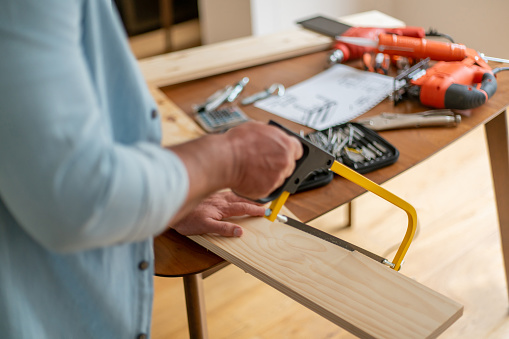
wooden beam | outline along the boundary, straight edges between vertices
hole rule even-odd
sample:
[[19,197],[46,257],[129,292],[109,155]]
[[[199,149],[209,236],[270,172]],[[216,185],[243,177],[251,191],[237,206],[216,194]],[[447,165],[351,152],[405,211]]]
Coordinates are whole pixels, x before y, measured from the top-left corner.
[[228,238],[212,235],[194,236],[190,238],[220,256],[278,290],[337,325],[362,338],[435,338],[462,315],[463,307],[450,299],[391,269],[357,252],[351,252],[289,226],[277,222],[273,223],[264,218],[245,218],[237,221],[245,229],[241,238]]
[[331,39],[311,32],[302,30],[299,32],[291,31],[260,37],[241,38],[215,44],[202,46],[144,59],[140,61],[140,66],[147,82],[160,87],[223,73],[230,71],[301,55],[327,49],[331,43]]
[[[328,37],[297,27],[293,29],[263,36],[251,36],[189,49],[147,58],[139,61],[140,67],[147,83],[160,87],[219,74],[231,71],[302,55],[325,50],[331,47],[332,39]],[[400,27],[404,25],[402,21],[393,18],[377,11],[370,11],[340,18],[341,21],[354,26]]]

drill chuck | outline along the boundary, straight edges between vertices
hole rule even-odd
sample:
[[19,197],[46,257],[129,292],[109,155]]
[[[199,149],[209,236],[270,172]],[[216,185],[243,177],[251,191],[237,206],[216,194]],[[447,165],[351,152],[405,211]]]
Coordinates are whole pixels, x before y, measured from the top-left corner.
[[335,49],[329,56],[329,61],[328,59],[329,66],[331,66],[338,63],[342,63],[344,60],[344,54],[342,50],[338,49]]

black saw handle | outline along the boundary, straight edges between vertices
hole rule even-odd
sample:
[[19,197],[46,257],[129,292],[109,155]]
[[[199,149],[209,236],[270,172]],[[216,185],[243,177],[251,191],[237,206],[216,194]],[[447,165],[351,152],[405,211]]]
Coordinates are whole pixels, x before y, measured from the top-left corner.
[[266,203],[274,200],[280,196],[285,191],[291,194],[295,193],[301,184],[310,173],[319,168],[330,168],[335,160],[334,156],[316,146],[304,138],[281,125],[271,120],[268,124],[278,127],[288,134],[297,138],[301,143],[303,147],[303,154],[301,158],[296,161],[295,169],[291,176],[286,179],[282,186],[273,191],[270,195],[256,201],[260,203]]

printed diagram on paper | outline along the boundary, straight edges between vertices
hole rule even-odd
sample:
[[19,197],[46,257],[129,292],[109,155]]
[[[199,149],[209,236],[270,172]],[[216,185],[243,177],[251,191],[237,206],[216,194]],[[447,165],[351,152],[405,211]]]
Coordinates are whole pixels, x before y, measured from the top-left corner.
[[288,89],[283,97],[273,96],[256,103],[254,106],[285,118],[318,130],[322,130],[341,123],[347,122],[366,112],[383,100],[393,91],[393,78],[385,75],[363,71],[344,65],[338,64],[315,76]]

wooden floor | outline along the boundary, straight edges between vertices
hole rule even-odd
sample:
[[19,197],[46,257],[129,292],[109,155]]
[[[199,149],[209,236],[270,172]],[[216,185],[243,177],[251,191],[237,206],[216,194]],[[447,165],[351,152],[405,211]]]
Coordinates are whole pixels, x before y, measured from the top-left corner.
[[[509,338],[508,299],[504,274],[492,184],[483,128],[479,128],[455,144],[413,169],[388,182],[385,187],[412,203],[417,210],[420,222],[419,233],[411,246],[401,273],[463,304],[465,308],[463,317],[444,333],[440,338]],[[204,280],[210,339],[275,338],[354,338],[350,334],[237,268],[231,265]],[[393,258],[395,246],[399,244],[406,228],[406,215],[372,194],[365,194],[354,201],[352,227],[344,228],[346,214],[344,208],[334,211],[312,223],[327,231],[377,253]],[[156,278],[152,333],[154,339],[170,339],[188,338],[184,295],[181,278]],[[395,327],[399,319],[394,319]]]

